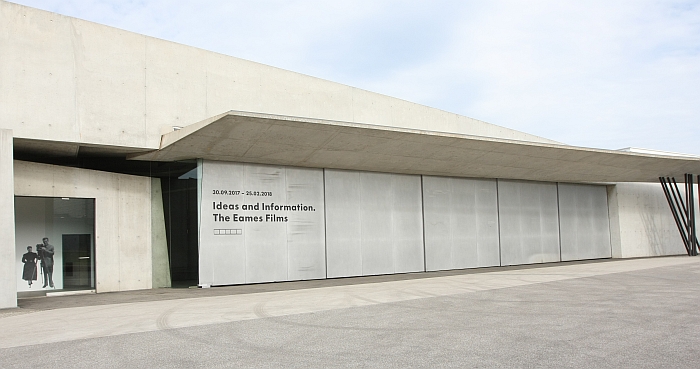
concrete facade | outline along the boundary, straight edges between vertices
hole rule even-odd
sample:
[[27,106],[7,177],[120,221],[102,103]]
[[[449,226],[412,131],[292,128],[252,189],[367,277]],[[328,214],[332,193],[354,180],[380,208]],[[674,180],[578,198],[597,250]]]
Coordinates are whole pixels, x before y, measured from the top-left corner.
[[610,218],[612,254],[616,258],[623,258],[686,254],[682,240],[663,192],[659,184],[651,183],[619,183],[614,186],[608,186],[609,213]]
[[16,307],[16,294],[15,255],[14,204],[13,169],[12,131],[3,129],[0,129],[0,287],[0,309]]
[[171,281],[169,259],[165,225],[163,201],[160,178],[151,178],[151,238],[152,260],[152,288],[156,288],[171,287]]
[[[170,287],[174,282],[223,284],[399,273],[602,258],[622,258],[684,254],[685,250],[660,185],[650,182],[659,177],[700,172],[700,157],[574,147],[452,113],[285,70],[39,10],[0,1],[0,308],[16,306],[17,223],[13,196],[94,199],[95,286],[98,292]],[[201,220],[221,198],[215,191],[269,192],[270,198],[248,197],[249,202],[306,203],[320,209],[273,228],[257,223],[225,228]],[[181,166],[197,175],[173,174],[161,166]],[[203,196],[203,175],[219,180]],[[214,278],[215,273],[239,272],[229,279]],[[173,258],[173,238],[184,253]],[[211,245],[206,263],[197,258]],[[221,161],[205,172],[203,162]],[[185,215],[174,221],[173,212]],[[199,275],[186,274],[198,268]]]
[[0,127],[13,128],[16,137],[81,143],[158,149],[161,135],[177,126],[186,126],[231,110],[236,110],[333,120],[541,142],[554,141],[391,97],[269,66],[23,6],[0,1],[0,55],[6,56],[0,64]]
[[95,198],[96,291],[101,292],[120,291],[138,289],[147,289],[152,287],[152,256],[151,179],[142,177],[19,161],[14,161],[14,191],[16,196],[61,197]]

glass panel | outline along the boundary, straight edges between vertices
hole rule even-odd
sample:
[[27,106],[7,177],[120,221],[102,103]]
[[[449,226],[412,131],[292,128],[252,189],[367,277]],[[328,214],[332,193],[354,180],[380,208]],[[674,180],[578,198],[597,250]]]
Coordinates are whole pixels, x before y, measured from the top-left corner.
[[158,168],[160,173],[167,240],[171,275],[172,287],[183,287],[196,286],[198,282],[198,196],[197,192],[198,184],[198,175],[197,164],[193,162],[188,163],[181,162],[177,163],[168,163],[167,167]]
[[17,271],[17,292],[92,289],[95,285],[94,240],[94,199],[67,198],[15,197],[15,208]]

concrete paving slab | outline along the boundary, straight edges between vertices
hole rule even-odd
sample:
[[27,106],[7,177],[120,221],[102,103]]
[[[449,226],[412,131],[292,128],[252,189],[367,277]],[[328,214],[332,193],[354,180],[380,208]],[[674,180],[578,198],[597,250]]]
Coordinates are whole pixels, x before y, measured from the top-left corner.
[[[424,297],[298,314],[271,316],[270,312],[282,310],[266,303],[277,300],[266,293],[237,295],[241,297],[261,296],[258,318],[222,323],[22,346],[0,349],[0,368],[26,368],[37,366],[87,368],[216,368],[220,367],[291,368],[364,367],[400,368],[408,367],[541,368],[697,368],[700,361],[700,324],[696,318],[700,297],[700,263],[694,258],[683,257],[572,265],[564,268],[537,268],[503,272],[503,279],[518,280],[521,285],[498,289],[508,283],[486,279],[494,284],[468,283],[472,275],[463,275],[465,281],[445,283],[460,288],[482,286],[484,290],[436,297]],[[44,324],[21,332],[13,331],[7,334],[23,334]],[[114,320],[107,310],[104,319]],[[170,303],[187,303],[182,298]],[[56,320],[45,324],[60,324],[57,315]],[[298,301],[290,299],[289,305],[297,305]],[[167,310],[163,321],[170,322]],[[43,313],[59,313],[60,308]],[[0,328],[4,328],[4,319],[0,319]]]
[[581,264],[453,276],[307,289],[181,299],[66,308],[11,315],[0,318],[0,326],[4,334],[0,338],[0,348],[15,347],[169,329],[226,323],[245,320],[292,315],[407,301],[435,297],[440,297],[602,275],[678,265],[699,263],[700,259],[685,257],[672,257],[613,261],[602,263]]

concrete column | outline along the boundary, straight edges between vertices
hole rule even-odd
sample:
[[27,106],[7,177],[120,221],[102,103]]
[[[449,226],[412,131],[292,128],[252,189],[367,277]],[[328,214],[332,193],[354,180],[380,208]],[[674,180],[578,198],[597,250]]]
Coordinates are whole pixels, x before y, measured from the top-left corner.
[[15,241],[14,208],[13,151],[13,145],[12,130],[0,130],[0,309],[5,308],[13,308],[17,306],[17,296],[16,285],[17,271],[15,265]]

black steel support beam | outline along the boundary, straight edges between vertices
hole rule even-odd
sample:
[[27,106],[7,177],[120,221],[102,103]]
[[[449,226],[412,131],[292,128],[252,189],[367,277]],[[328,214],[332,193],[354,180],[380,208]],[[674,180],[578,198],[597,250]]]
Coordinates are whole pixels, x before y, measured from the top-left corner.
[[695,215],[694,186],[693,182],[694,176],[691,174],[686,174],[685,177],[687,205],[688,232],[688,236],[690,248],[690,256],[698,256],[696,229]]
[[660,182],[670,208],[677,226],[688,255],[690,255],[690,248],[688,240],[686,236],[686,231],[684,225],[685,222],[682,222],[679,214],[680,210],[676,203],[674,200],[675,196],[672,197],[671,192],[673,191],[671,187],[670,180],[663,177],[659,177]]

